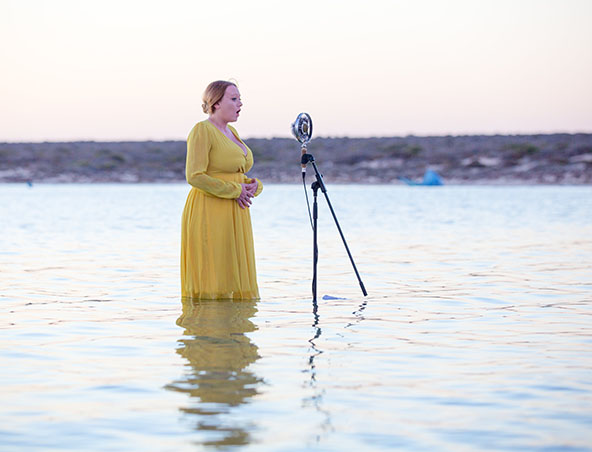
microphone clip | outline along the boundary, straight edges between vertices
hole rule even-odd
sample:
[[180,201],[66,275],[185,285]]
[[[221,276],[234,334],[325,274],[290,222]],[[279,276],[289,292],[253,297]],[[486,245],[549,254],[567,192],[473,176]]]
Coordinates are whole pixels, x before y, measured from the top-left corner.
[[306,153],[306,149],[304,147],[304,152],[302,155],[301,159],[301,163],[302,165],[306,165],[311,162],[314,162],[314,156],[310,154]]

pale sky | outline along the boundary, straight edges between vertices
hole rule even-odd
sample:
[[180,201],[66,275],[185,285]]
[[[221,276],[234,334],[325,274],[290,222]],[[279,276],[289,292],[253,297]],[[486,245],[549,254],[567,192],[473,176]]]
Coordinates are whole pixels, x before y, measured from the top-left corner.
[[377,136],[592,132],[592,0],[236,0],[216,1],[182,0],[0,0],[0,141],[139,140],[185,139],[193,124],[206,118],[201,109],[201,96],[208,82],[219,79],[236,79],[245,104],[236,127],[243,138],[289,136],[291,122],[303,110],[312,116],[315,136]]

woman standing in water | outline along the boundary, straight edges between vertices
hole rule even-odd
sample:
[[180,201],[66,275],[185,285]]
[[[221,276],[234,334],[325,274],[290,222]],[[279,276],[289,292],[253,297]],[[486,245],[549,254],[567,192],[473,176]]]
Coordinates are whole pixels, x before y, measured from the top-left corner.
[[204,91],[202,108],[209,118],[196,124],[190,132],[187,143],[186,179],[192,187],[186,202],[182,219],[181,262],[181,274],[182,296],[195,299],[242,299],[255,300],[259,298],[256,274],[253,240],[249,209],[252,198],[260,194],[263,184],[257,179],[248,178],[245,173],[253,166],[253,156],[251,151],[239,137],[237,131],[228,123],[237,121],[242,105],[239,90],[234,83],[223,81],[214,81]]

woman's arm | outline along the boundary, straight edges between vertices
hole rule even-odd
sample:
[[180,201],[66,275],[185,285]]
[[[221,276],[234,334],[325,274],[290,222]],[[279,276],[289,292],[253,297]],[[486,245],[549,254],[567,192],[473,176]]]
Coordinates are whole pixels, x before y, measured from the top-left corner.
[[206,175],[209,161],[209,154],[211,147],[208,131],[203,123],[198,123],[191,131],[187,140],[186,179],[189,184],[211,195],[222,198],[229,199],[237,199],[241,194],[243,190],[242,185],[236,182],[229,182]]

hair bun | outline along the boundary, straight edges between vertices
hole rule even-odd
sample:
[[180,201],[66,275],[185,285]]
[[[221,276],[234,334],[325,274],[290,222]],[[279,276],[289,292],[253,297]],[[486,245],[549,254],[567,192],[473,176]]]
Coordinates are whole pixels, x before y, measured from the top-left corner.
[[203,112],[206,114],[209,114],[209,110],[208,106],[206,102],[205,101],[202,105]]

